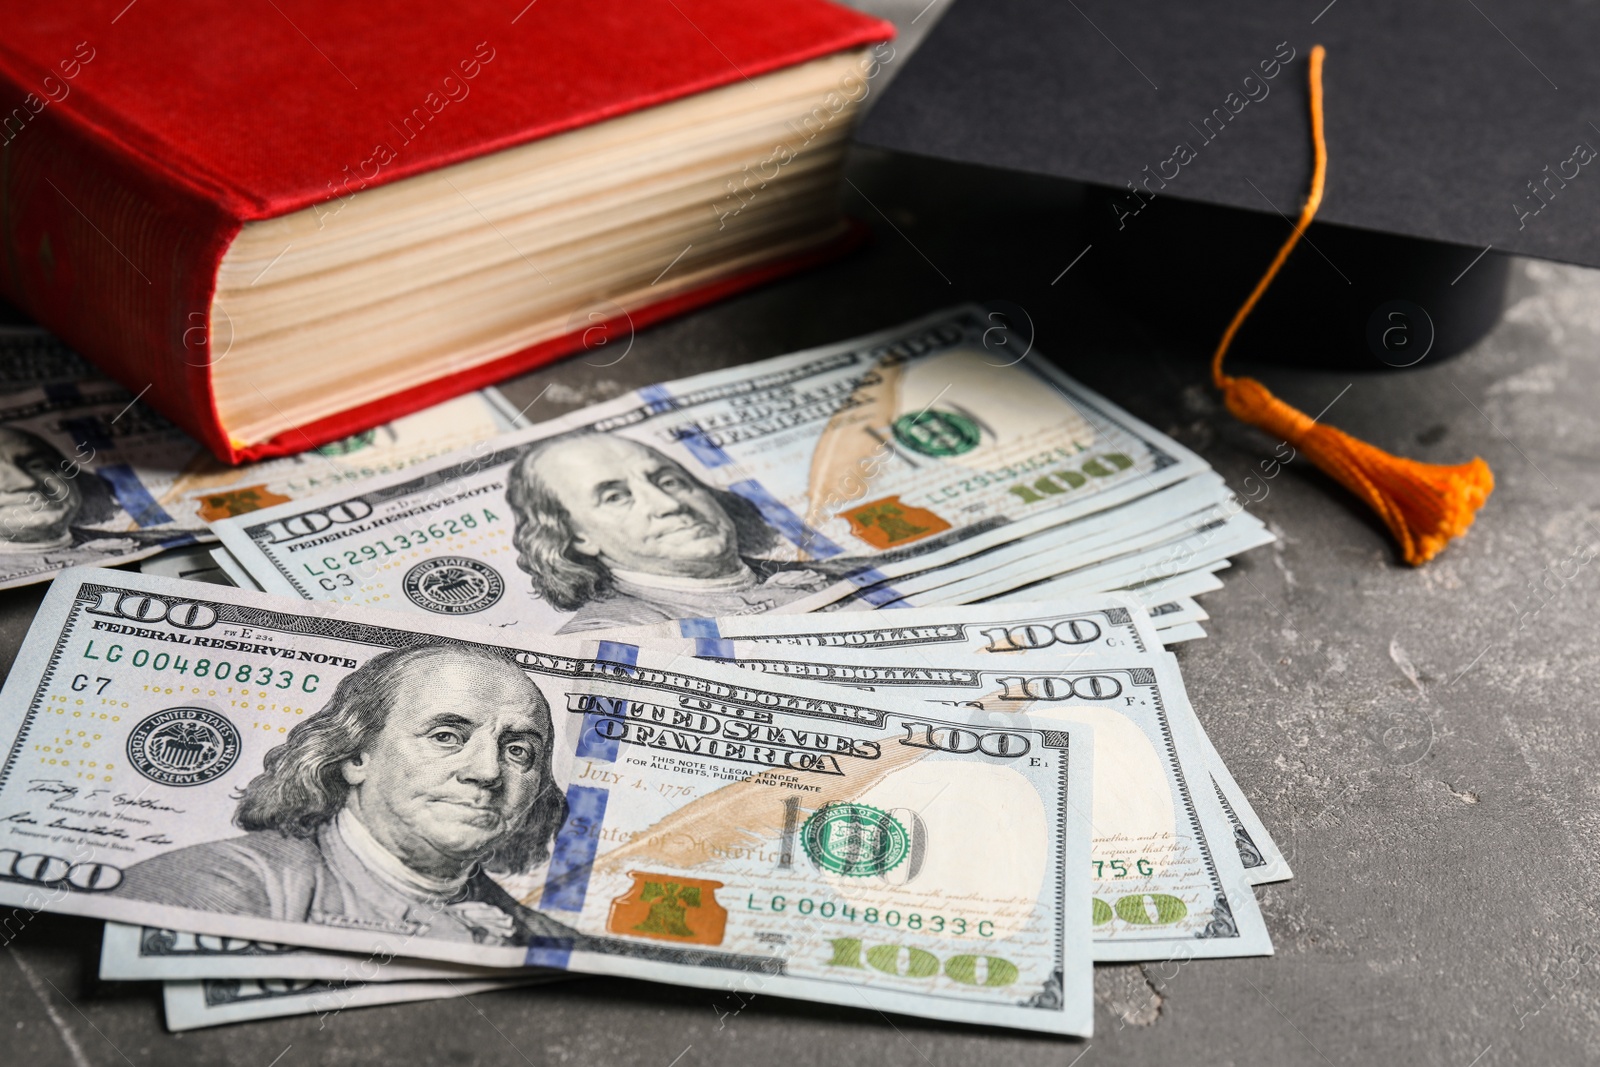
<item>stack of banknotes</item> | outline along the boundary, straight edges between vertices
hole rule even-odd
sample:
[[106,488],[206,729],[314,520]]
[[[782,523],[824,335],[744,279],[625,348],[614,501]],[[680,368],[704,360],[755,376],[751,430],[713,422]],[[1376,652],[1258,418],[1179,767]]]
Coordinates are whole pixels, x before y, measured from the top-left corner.
[[[172,1028],[426,999],[594,973],[1077,1036],[1091,1032],[1093,963],[1270,954],[1252,886],[1291,874],[1190,707],[1170,645],[1203,635],[1198,603],[1234,554],[1272,539],[1195,454],[1055,370],[974,305],[857,341],[667,383],[529,427],[496,393],[479,393],[317,452],[253,468],[219,469],[132,397],[45,358],[6,357],[32,389],[0,400],[16,500],[0,498],[9,583],[55,578],[0,696],[0,899],[15,930],[43,910],[107,919],[101,977],[164,980]],[[141,572],[87,566],[138,559]]]

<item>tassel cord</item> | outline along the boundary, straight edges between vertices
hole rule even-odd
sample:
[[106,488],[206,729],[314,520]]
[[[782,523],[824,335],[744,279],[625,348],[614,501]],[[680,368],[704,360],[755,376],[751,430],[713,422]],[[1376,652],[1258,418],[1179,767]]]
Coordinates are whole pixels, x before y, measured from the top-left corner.
[[1462,535],[1493,488],[1493,475],[1481,459],[1449,468],[1396,457],[1313,419],[1277,397],[1255,378],[1228,376],[1222,366],[1240,328],[1262,298],[1314,218],[1323,200],[1327,168],[1322,75],[1325,51],[1319,44],[1309,55],[1309,102],[1314,155],[1312,180],[1297,221],[1268,268],[1226,328],[1210,364],[1213,379],[1233,416],[1275,435],[1303,452],[1314,464],[1352,491],[1377,512],[1398,542],[1404,559],[1413,566],[1426,563],[1454,537]]

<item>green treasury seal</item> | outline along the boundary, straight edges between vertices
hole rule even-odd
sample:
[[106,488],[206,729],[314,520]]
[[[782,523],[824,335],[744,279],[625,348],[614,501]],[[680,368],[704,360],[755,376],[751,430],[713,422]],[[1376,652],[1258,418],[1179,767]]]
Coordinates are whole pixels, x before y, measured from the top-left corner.
[[935,409],[928,409],[917,413],[904,415],[894,421],[891,428],[894,437],[901,445],[923,455],[934,457],[949,457],[963,454],[977,447],[981,440],[980,427],[973,419],[963,414]]
[[814,812],[801,827],[801,843],[807,854],[820,869],[847,876],[856,877],[881,875],[892,870],[905,860],[910,851],[910,837],[904,826],[891,814],[875,807],[858,803],[831,803]]

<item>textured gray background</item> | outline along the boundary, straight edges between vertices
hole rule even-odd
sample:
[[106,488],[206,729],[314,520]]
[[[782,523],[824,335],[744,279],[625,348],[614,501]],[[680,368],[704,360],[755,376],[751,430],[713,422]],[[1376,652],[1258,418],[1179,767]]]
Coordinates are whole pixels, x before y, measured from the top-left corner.
[[[534,418],[546,418],[638,385],[847,337],[967,298],[1010,300],[1041,352],[1207,457],[1281,539],[1237,561],[1224,590],[1205,597],[1211,637],[1179,651],[1194,702],[1223,756],[1292,861],[1297,879],[1259,891],[1278,954],[1272,958],[1099,969],[1097,1036],[1082,1043],[774,1000],[607,980],[171,1035],[163,1030],[156,985],[97,981],[98,923],[40,915],[8,940],[0,966],[0,1062],[34,1065],[223,1064],[257,1067],[355,1063],[708,1065],[873,1063],[886,1065],[1403,1064],[1467,1067],[1600,1062],[1600,928],[1595,909],[1600,873],[1596,626],[1600,432],[1600,273],[1518,261],[1503,324],[1466,356],[1401,373],[1361,374],[1256,368],[1282,395],[1314,412],[1338,397],[1326,420],[1389,449],[1440,463],[1484,456],[1499,485],[1468,538],[1420,571],[1398,565],[1382,527],[1303,460],[1266,482],[1246,481],[1274,443],[1227,418],[1209,386],[1202,352],[1164,351],[1145,336],[1146,321],[1106,321],[1095,286],[1138,286],[1138,278],[1097,276],[1091,252],[1056,286],[1049,283],[1078,253],[1072,190],[1044,181],[857,152],[846,205],[875,229],[874,242],[847,260],[655,329],[625,336],[504,387]],[[42,591],[0,593],[0,654],[7,669]],[[878,4],[910,22],[920,4]],[[1162,314],[1162,293],[1147,293],[1150,320]]]

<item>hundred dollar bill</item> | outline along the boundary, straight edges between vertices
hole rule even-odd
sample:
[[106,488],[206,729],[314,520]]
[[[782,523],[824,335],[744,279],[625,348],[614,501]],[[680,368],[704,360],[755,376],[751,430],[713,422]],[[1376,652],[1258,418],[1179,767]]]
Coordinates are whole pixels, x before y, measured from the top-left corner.
[[1169,647],[1189,641],[1205,638],[1207,634],[1203,626],[1198,623],[1183,623],[1173,626],[1164,628],[1159,631],[1162,637],[1163,643]]
[[1224,560],[1207,567],[1143,581],[1137,581],[1122,587],[1119,591],[1136,599],[1149,608],[1173,597],[1195,597],[1222,589],[1223,584],[1217,573],[1231,566],[1231,561]]
[[1005,583],[1008,587],[991,586],[981,590],[966,590],[964,595],[995,602],[1050,600],[1060,596],[1098,590],[1135,588],[1229,566],[1229,557],[1275,539],[1259,520],[1249,514],[1235,514],[1178,533],[1170,540],[1090,565],[1022,584]]
[[161,505],[172,513],[206,523],[301,499],[404,470],[432,458],[527,425],[527,420],[496,390],[490,388],[456,397],[424,410],[300,454],[234,467],[222,464],[207,451],[196,448],[179,469],[161,477],[164,487],[158,496]]
[[351,1008],[463,997],[527,985],[536,980],[525,977],[509,979],[460,978],[370,983],[272,978],[213,979],[194,981],[169,981],[164,983],[163,998],[168,1030],[177,1031],[277,1017],[314,1014],[325,1018]]
[[473,394],[300,456],[236,468],[222,467],[198,444],[114,382],[90,379],[61,382],[0,396],[0,589],[44,580],[64,567],[142,559],[166,548],[211,539],[208,521],[366,477],[517,426],[503,399],[487,394]]
[[107,922],[105,926],[98,977],[105,980],[178,980],[247,978],[313,980],[328,982],[380,982],[506,975],[504,970],[444,962],[386,958],[317,950],[292,945]]
[[260,586],[238,563],[224,546],[216,545],[211,547],[212,559],[234,587],[260,591]]
[[1038,604],[998,607],[985,605],[925,608],[873,613],[777,614],[690,619],[605,631],[603,636],[620,641],[693,639],[700,655],[736,659],[739,647],[787,646],[805,653],[826,653],[841,649],[895,650],[912,647],[941,652],[1022,654],[1043,649],[1080,655],[1142,653],[1160,648],[1149,613],[1131,597],[1116,593],[1103,593]]
[[1077,723],[1017,719],[998,727],[966,709],[843,690],[611,642],[477,627],[116,571],[81,569],[61,574],[50,589],[0,694],[0,732],[9,754],[0,774],[0,903],[156,927],[349,952],[618,975],[1059,1033],[1088,1033],[1092,1017],[1088,866],[1092,735]]
[[1152,624],[1158,629],[1168,626],[1205,621],[1210,615],[1194,599],[1187,597],[1180,597],[1165,603],[1149,605],[1147,609],[1151,617]]
[[134,398],[115,383],[91,381],[59,383],[0,396],[0,589],[40,581],[62,568],[88,563],[138,559],[170,545],[189,543],[205,531],[202,522],[179,522],[156,502],[150,485],[139,473],[141,469],[165,469],[199,447],[173,426],[134,403]]
[[995,328],[980,307],[964,307],[871,337],[647,388],[354,489],[219,522],[214,529],[242,566],[269,592],[564,632],[827,603],[862,585],[893,601],[896,575],[943,565],[1145,496],[1204,470],[1200,458],[1038,359],[999,358],[984,340]]
[[[1070,593],[1107,591],[1174,574],[1273,541],[1273,535],[1253,516],[1207,508],[1201,511],[1174,515],[1143,527],[1118,528],[1112,523],[1091,539],[1064,545],[1051,544],[1051,530],[1028,541],[1044,541],[987,567],[962,573],[961,567],[943,567],[917,575],[915,581],[895,582],[893,598],[878,588],[855,591],[826,606],[804,605],[813,610],[833,611],[975,603],[1001,596],[1021,596],[1023,590],[1050,588],[1050,594],[1026,598],[1044,600]],[[1193,557],[1193,564],[1176,562]]]
[[1171,535],[1159,532],[1202,510],[1219,506],[1230,495],[1220,477],[1208,471],[1147,494],[1131,502],[983,549],[959,561],[931,560],[892,579],[852,589],[826,606],[813,597],[799,606],[806,610],[863,610],[887,605],[892,601],[913,601],[934,591],[974,582],[1005,588],[1129,551],[1140,545],[1158,543]]
[[[1104,538],[1096,544],[1068,552],[1056,551],[1037,559],[1017,561],[1008,566],[948,582],[932,590],[929,598],[944,603],[968,603],[1036,584],[1043,580],[1067,580],[1086,573],[1115,573],[1117,582],[1123,581],[1129,560],[1140,559],[1199,533],[1227,527],[1222,535],[1209,538],[1226,546],[1226,551],[1236,551],[1272,541],[1273,537],[1254,516],[1222,516],[1213,508],[1173,517],[1146,531],[1130,531]],[[918,594],[900,598],[908,604],[925,602]],[[1085,582],[1084,589],[1100,591]]]
[[999,655],[1006,660],[1069,666],[1089,657],[1127,665],[1131,657],[1148,656],[1141,665],[1166,664],[1165,709],[1191,723],[1250,884],[1289,880],[1293,875],[1280,850],[1224,763],[1190,705],[1175,660],[1161,651],[1166,635],[1155,628],[1153,618],[1131,597],[1114,593],[1083,596],[1056,602],[911,609],[890,612],[744,616],[721,619],[688,619],[646,627],[607,631],[605,635],[616,641],[669,641],[675,638],[691,638],[697,655],[727,660],[784,658],[803,663],[833,663],[837,651],[858,651],[891,666],[907,651],[916,650],[918,663],[946,664],[946,656]]
[[[198,545],[168,551],[141,564],[143,572],[252,589],[260,588],[223,545]],[[1145,604],[1158,631],[1210,618],[1203,608],[1188,595],[1175,595],[1171,600],[1161,598],[1165,588],[1153,585],[1146,589],[1125,590],[1125,594],[1138,603]],[[1198,592],[1213,591],[1222,584],[1208,573],[1201,573],[1198,577],[1208,580],[1197,588]],[[673,623],[660,624],[668,628],[662,633],[676,633]],[[1169,635],[1162,633],[1162,642],[1170,642]]]
[[[168,551],[143,563],[140,568],[147,573],[233,585],[240,588],[259,589],[259,585],[239,565],[225,547],[218,545],[197,545]],[[1153,583],[1148,587],[1121,591],[1137,602],[1147,604],[1155,628],[1159,631],[1205,620],[1210,617],[1190,595],[1178,595],[1169,600],[1160,599],[1167,591],[1163,583]],[[1181,586],[1203,593],[1220,588],[1222,584],[1207,571],[1195,576],[1205,581]],[[1173,639],[1163,631],[1160,637],[1165,644]],[[674,623],[658,624],[672,629]]]
[[1220,801],[1222,791],[1210,769],[1214,755],[1183,692],[1176,664],[1167,654],[1079,657],[974,654],[914,645],[886,651],[741,644],[729,661],[768,677],[804,678],[889,699],[891,694],[911,696],[931,707],[961,706],[979,713],[991,729],[1038,715],[1083,722],[1095,728],[1093,887],[1095,898],[1095,959],[1100,962],[1164,959],[1181,950],[1194,957],[1271,954],[1271,942],[1244,871],[1233,827]]
[[[1056,670],[1092,670],[1102,664],[1114,664],[1120,669],[1154,669],[1164,686],[1154,697],[1160,708],[1159,718],[1179,721],[1197,770],[1204,770],[1232,833],[1217,840],[1232,840],[1250,886],[1294,878],[1285,858],[1221,756],[1189,702],[1176,659],[1155,643],[1147,654],[1131,649],[1115,654],[1068,653],[1059,644],[1009,649],[1000,657],[1007,665],[987,670],[980,677],[994,680],[1013,668],[1046,673]],[[859,646],[849,649],[814,649],[788,645],[771,646],[759,641],[724,641],[715,644],[698,637],[699,654],[735,662],[763,661],[763,669],[778,670],[778,661],[793,665],[796,672],[838,672],[843,681],[855,667],[903,669],[908,681],[931,668],[953,686],[975,685],[971,669],[981,662],[965,660],[970,653],[994,653],[994,648],[951,648],[939,645]],[[1025,628],[1051,613],[1036,610],[1031,620],[1024,614],[1012,631],[1023,642],[1038,634]],[[1003,712],[1023,712],[1003,694],[992,698],[992,707]],[[1159,630],[1146,630],[1146,640],[1167,640]],[[1016,607],[988,608],[1016,619]],[[1047,698],[1029,702],[1030,709],[1052,706]],[[1078,685],[1066,689],[1067,696],[1050,699],[1077,699]],[[1196,789],[1205,789],[1205,782],[1196,781]],[[817,673],[805,673],[804,677],[822,677]]]
[[1022,574],[1010,575],[1004,582],[976,583],[954,588],[944,587],[895,603],[899,606],[925,606],[941,603],[962,604],[976,602],[1006,603],[1048,601],[1060,597],[1106,590],[1123,590],[1155,580],[1201,570],[1233,555],[1272,542],[1274,536],[1253,516],[1239,515],[1187,531],[1176,531],[1172,540],[1033,580]]
[[140,561],[140,571],[146,574],[221,585],[237,585],[213,555],[214,546],[207,544],[190,544],[169,549]]

